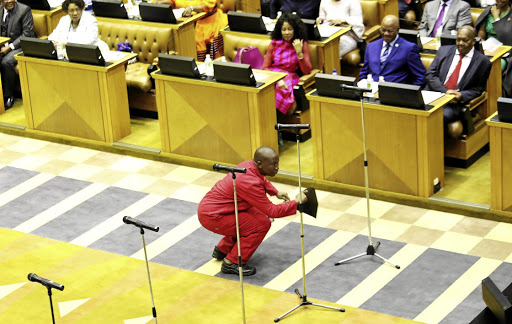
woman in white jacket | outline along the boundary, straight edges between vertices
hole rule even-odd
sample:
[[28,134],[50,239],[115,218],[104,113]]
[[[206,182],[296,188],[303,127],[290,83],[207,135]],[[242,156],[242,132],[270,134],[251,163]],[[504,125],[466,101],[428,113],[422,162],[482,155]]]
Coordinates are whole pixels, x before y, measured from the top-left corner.
[[101,51],[108,51],[109,49],[108,45],[100,39],[99,40],[97,22],[96,18],[87,12],[84,12],[85,4],[83,0],[65,0],[62,4],[62,9],[68,14],[61,18],[55,30],[49,35],[48,39],[52,41],[57,45],[64,46],[68,43],[75,43],[82,44],[97,45]]
[[327,22],[331,25],[343,26],[350,25],[352,28],[352,32],[346,33],[340,37],[339,51],[340,59],[346,54],[353,50],[357,47],[357,39],[361,37],[364,31],[364,29],[361,6],[359,1],[355,0],[322,0],[320,4],[320,10],[318,20],[317,18],[318,23],[322,23]]

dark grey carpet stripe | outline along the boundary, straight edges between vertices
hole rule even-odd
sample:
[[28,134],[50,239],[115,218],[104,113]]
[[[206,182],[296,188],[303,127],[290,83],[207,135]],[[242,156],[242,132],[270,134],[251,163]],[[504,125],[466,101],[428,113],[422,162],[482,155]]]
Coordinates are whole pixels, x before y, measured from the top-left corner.
[[0,169],[0,194],[16,186],[25,181],[38,174],[38,172],[30,171],[22,169],[6,166]]
[[[470,323],[486,306],[482,298],[481,284],[474,291],[449,314],[441,321],[442,324],[461,323]],[[490,276],[490,277],[500,290],[503,291],[512,281],[512,263],[502,263]],[[482,276],[482,280],[486,277]]]
[[435,249],[428,249],[406,268],[401,270],[400,274],[391,281],[371,298],[360,307],[362,308],[387,314],[412,319],[418,315],[436,299],[455,281],[477,261],[479,257],[468,256],[456,253],[448,252]]
[[[343,247],[310,272],[306,277],[306,283],[307,293],[309,297],[317,298],[328,301],[335,302],[354,288],[365,279],[369,275],[383,264],[383,261],[374,256],[365,256],[337,266],[333,266],[336,262],[359,254],[365,252],[369,242],[367,236],[357,235]],[[383,257],[389,259],[406,244],[403,243],[384,240],[374,238],[373,243],[381,241],[381,246],[377,248],[377,253]],[[302,279],[286,291],[293,292],[294,288],[302,287]]]
[[[13,228],[56,204],[86,187],[91,183],[62,177],[56,177],[43,184],[1,207],[0,208],[0,215],[6,215],[5,220],[2,225],[7,228]],[[65,229],[59,228],[56,230],[65,232]]]
[[147,195],[147,194],[115,187],[110,187],[95,196],[79,205],[34,231],[33,234],[68,242],[109,218]]
[[[136,219],[161,227],[159,232],[145,230],[144,238],[147,245],[162,236],[187,219],[193,216],[197,211],[197,204],[169,198],[161,202],[140,215],[127,215],[132,217],[137,216]],[[139,229],[132,225],[123,225],[94,243],[89,247],[129,256],[138,251],[142,248],[142,240]]]
[[[244,281],[251,284],[263,286],[280,274],[301,258],[300,224],[296,223],[290,223],[274,234],[262,243],[248,263],[257,268],[257,275],[245,278]],[[304,225],[304,248],[306,254],[327,238],[334,233],[334,230],[322,228],[316,226]],[[230,279],[238,280],[236,276],[223,274],[221,273],[217,276]]]
[[[221,237],[201,227],[178,242],[151,260],[153,262],[193,271],[212,259],[212,252],[214,247],[219,241]],[[219,272],[220,270],[220,261],[219,263]]]

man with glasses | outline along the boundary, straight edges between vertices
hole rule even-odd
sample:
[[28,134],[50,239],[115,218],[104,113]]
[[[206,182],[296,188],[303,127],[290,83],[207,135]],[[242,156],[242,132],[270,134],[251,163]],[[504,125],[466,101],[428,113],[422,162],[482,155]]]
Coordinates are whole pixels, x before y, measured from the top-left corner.
[[427,90],[431,90],[446,93],[454,96],[450,104],[445,106],[443,111],[445,127],[448,135],[454,138],[458,138],[465,128],[467,134],[471,132],[472,124],[472,118],[471,113],[463,106],[473,99],[481,95],[486,88],[487,80],[489,76],[491,68],[491,64],[488,58],[474,49],[476,33],[472,26],[463,26],[458,31],[457,36],[456,45],[446,46],[442,46],[438,51],[426,75]]
[[1,36],[9,38],[9,40],[0,50],[0,67],[5,108],[11,108],[14,102],[14,93],[16,74],[14,69],[17,64],[14,55],[21,51],[20,44],[20,36],[34,37],[33,26],[33,19],[31,11],[29,7],[23,4],[17,3],[16,0],[1,0],[0,10],[2,15],[1,26]]
[[360,87],[371,73],[373,81],[378,82],[383,77],[385,82],[403,83],[417,85],[423,85],[426,71],[424,66],[420,58],[419,50],[416,44],[409,42],[398,36],[399,22],[397,16],[389,15],[384,17],[381,23],[381,32],[382,38],[371,43],[367,46],[364,58],[364,63],[359,75],[360,79]]

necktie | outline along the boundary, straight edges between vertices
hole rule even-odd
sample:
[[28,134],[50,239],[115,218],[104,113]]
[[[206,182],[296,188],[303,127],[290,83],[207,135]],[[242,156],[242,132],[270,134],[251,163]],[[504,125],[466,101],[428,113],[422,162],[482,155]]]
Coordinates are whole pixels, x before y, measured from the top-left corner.
[[389,51],[390,47],[389,43],[386,43],[385,46],[384,52],[382,54],[380,58],[380,63],[382,67],[383,63],[386,61],[388,54],[389,56]]
[[445,83],[446,88],[450,90],[455,90],[458,82],[461,66],[464,55],[463,54],[459,54],[460,57],[458,62],[454,70],[447,81]]
[[445,10],[447,5],[446,2],[443,1],[442,9],[441,10],[435,24],[434,28],[432,32],[432,37],[436,37],[436,34],[438,30],[442,25]]
[[407,4],[410,4],[411,2],[411,0],[405,0],[406,5]]
[[1,30],[2,36],[7,37],[8,37],[7,30],[8,32],[8,26],[10,18],[11,11],[7,11],[7,13],[3,22],[2,21]]

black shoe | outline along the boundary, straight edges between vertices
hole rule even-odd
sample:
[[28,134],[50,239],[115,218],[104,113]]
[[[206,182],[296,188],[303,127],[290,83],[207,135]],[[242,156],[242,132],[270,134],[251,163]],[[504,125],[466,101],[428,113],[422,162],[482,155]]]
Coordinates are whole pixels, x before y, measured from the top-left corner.
[[224,259],[225,258],[227,254],[224,253],[219,250],[217,246],[215,246],[212,255],[212,257],[220,261]]
[[[229,274],[234,274],[239,275],[239,271],[238,264],[234,263],[228,263],[224,260],[222,264],[221,271],[222,273]],[[251,266],[245,265],[244,264],[242,268],[243,270],[243,275],[246,276],[251,276],[255,274],[256,274],[256,268]]]
[[9,97],[7,97],[5,101],[5,109],[8,109],[12,107],[14,103],[14,99],[15,100],[13,96]]

